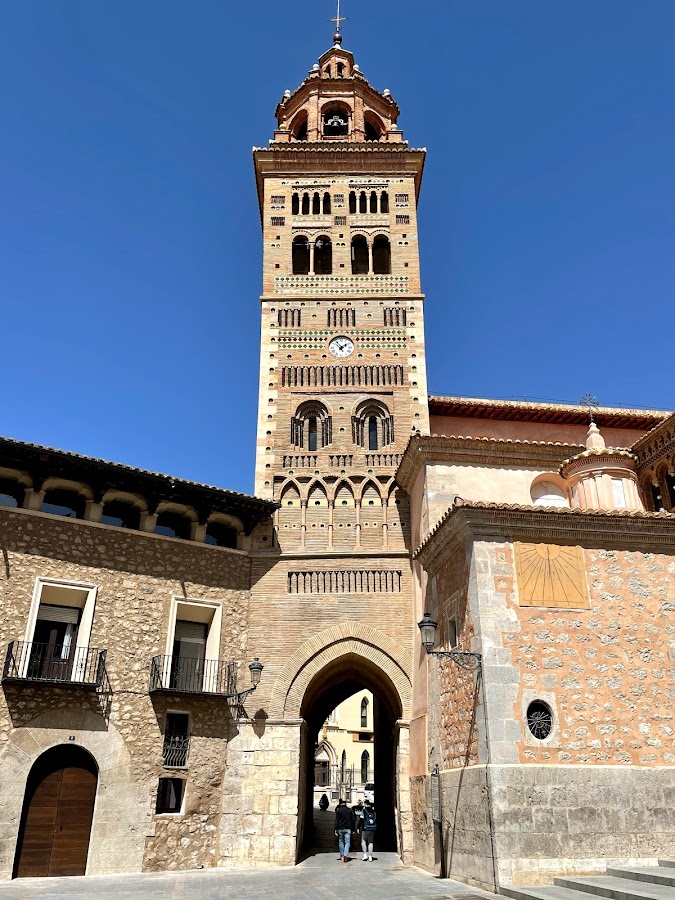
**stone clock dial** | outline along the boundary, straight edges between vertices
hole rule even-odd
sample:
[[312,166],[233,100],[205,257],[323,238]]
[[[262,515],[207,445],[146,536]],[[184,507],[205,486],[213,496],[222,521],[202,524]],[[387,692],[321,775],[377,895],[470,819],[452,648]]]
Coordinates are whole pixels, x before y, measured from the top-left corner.
[[332,339],[329,344],[329,349],[332,355],[339,358],[344,358],[350,356],[354,349],[354,345],[350,338],[344,336],[340,336]]

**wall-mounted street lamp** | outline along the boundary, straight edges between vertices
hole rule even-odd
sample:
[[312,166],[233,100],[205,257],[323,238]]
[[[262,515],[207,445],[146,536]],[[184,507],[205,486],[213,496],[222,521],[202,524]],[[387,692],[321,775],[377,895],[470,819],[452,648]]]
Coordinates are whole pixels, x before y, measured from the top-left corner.
[[422,642],[427,654],[450,659],[462,668],[472,671],[480,670],[481,665],[481,654],[471,652],[455,650],[444,651],[434,650],[438,623],[432,619],[429,613],[425,612],[423,618],[418,624],[420,631]]
[[257,687],[260,682],[261,676],[264,666],[260,663],[259,658],[255,657],[253,662],[249,666],[251,683],[253,691]]

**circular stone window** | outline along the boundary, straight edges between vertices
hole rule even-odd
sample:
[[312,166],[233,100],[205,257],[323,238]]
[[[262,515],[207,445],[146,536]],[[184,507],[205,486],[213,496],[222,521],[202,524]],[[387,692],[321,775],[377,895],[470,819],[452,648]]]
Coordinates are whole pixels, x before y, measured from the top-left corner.
[[553,716],[550,707],[542,701],[536,700],[529,704],[527,711],[527,725],[532,735],[539,740],[544,740],[549,737],[553,729]]

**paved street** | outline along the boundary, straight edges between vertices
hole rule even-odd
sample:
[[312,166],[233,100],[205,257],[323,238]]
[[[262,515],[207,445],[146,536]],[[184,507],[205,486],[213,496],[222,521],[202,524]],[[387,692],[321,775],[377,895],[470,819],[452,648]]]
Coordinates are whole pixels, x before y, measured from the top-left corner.
[[152,874],[53,879],[22,879],[0,885],[0,900],[124,900],[220,900],[227,897],[250,898],[273,898],[277,900],[308,900],[316,898],[331,898],[366,897],[370,900],[426,900],[444,900],[449,897],[459,900],[484,900],[495,896],[451,881],[438,879],[418,869],[402,867],[395,853],[381,853],[373,863],[362,862],[358,853],[349,864],[340,864],[335,853],[322,853],[310,857],[296,867],[259,869],[213,870],[175,874]]

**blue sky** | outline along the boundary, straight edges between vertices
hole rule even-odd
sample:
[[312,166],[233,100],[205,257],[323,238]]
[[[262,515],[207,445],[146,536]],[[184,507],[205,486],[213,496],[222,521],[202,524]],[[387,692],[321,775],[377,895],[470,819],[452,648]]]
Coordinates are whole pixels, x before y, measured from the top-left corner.
[[[4,0],[0,44],[0,197],[1,408],[0,433],[245,491],[252,491],[256,422],[261,248],[250,148],[272,137],[274,108],[285,87],[295,88],[330,42],[335,2],[234,4],[220,0],[117,0],[114,4],[81,0]],[[345,43],[374,87],[390,89],[402,109],[401,123],[412,146],[429,149],[419,212],[430,392],[575,401],[588,390],[605,403],[675,408],[673,365],[675,160],[675,4],[670,0],[567,0],[565,4],[525,0],[432,0],[412,5],[402,0],[343,0]]]

